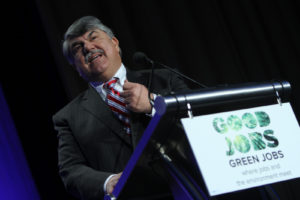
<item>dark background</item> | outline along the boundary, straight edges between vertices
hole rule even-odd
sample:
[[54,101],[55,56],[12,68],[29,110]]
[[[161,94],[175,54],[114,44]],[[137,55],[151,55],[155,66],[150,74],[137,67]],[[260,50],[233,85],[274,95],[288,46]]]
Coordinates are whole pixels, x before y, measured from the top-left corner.
[[[132,60],[132,56],[135,51],[143,51],[152,59],[173,67],[204,84],[210,86],[248,82],[260,82],[280,79],[289,81],[292,86],[291,102],[298,120],[300,115],[299,93],[300,83],[298,76],[300,57],[300,30],[299,19],[300,2],[296,0],[202,0],[195,1],[179,0],[136,0],[132,1],[102,0],[50,0],[46,1],[38,0],[29,0],[20,2],[10,2],[7,6],[3,6],[3,11],[7,12],[2,18],[2,51],[5,51],[1,73],[1,83],[8,103],[34,179],[42,199],[73,199],[66,194],[57,172],[57,142],[51,119],[52,115],[87,86],[63,57],[61,51],[61,41],[68,25],[78,18],[84,15],[93,15],[98,17],[115,32],[122,48],[124,64],[130,68],[137,69]],[[297,189],[300,185],[297,179],[273,185],[283,199],[300,199]]]

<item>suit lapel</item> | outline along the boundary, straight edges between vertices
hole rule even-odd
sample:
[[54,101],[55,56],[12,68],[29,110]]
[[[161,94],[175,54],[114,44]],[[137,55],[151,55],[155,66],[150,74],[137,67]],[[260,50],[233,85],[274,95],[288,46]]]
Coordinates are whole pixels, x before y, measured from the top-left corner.
[[89,87],[89,88],[83,99],[82,104],[83,107],[89,112],[97,118],[116,134],[119,137],[123,140],[130,145],[131,145],[130,137],[127,136],[124,130],[122,125],[119,121],[114,115],[113,113],[107,105],[101,98],[99,94],[95,91],[95,89],[90,86]]

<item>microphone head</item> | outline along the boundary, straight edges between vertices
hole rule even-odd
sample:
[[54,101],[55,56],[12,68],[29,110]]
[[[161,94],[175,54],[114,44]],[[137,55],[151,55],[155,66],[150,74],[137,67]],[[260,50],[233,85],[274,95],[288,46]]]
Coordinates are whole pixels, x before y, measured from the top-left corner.
[[151,67],[153,65],[153,61],[146,56],[143,52],[135,52],[133,56],[133,60],[135,64],[142,66],[146,66]]

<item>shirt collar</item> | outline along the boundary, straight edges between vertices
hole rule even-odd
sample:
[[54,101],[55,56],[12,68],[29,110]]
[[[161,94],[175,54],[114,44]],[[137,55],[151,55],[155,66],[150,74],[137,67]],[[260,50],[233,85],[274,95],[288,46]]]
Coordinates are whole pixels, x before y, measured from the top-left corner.
[[[121,86],[123,86],[126,79],[126,69],[124,65],[123,66],[123,62],[120,67],[113,77],[118,78],[118,81]],[[103,93],[103,86],[105,82],[90,82],[90,84],[94,89],[95,87],[96,91],[100,93],[100,94]]]
[[[121,85],[123,86],[126,79],[126,69],[124,65],[123,66],[123,62],[120,67],[116,73],[115,73],[113,77],[118,78]],[[89,82],[91,86],[93,86],[95,88],[99,86],[101,86],[106,82],[98,81],[96,82]]]
[[113,77],[116,78],[120,79],[119,80],[119,83],[123,86],[126,79],[126,69],[124,65],[123,64],[122,62],[120,69],[119,67],[119,69]]

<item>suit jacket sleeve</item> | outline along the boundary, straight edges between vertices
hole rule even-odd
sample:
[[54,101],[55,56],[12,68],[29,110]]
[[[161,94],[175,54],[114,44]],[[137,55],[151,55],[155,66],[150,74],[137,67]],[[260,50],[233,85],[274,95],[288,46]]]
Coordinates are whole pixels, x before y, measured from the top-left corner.
[[77,197],[83,199],[97,199],[104,196],[103,185],[106,178],[112,173],[106,172],[98,171],[90,167],[79,146],[78,143],[74,137],[70,128],[68,124],[69,122],[68,116],[64,112],[60,112],[53,117],[53,120],[55,129],[58,133],[57,138],[58,136],[58,163],[59,173],[68,192]]

